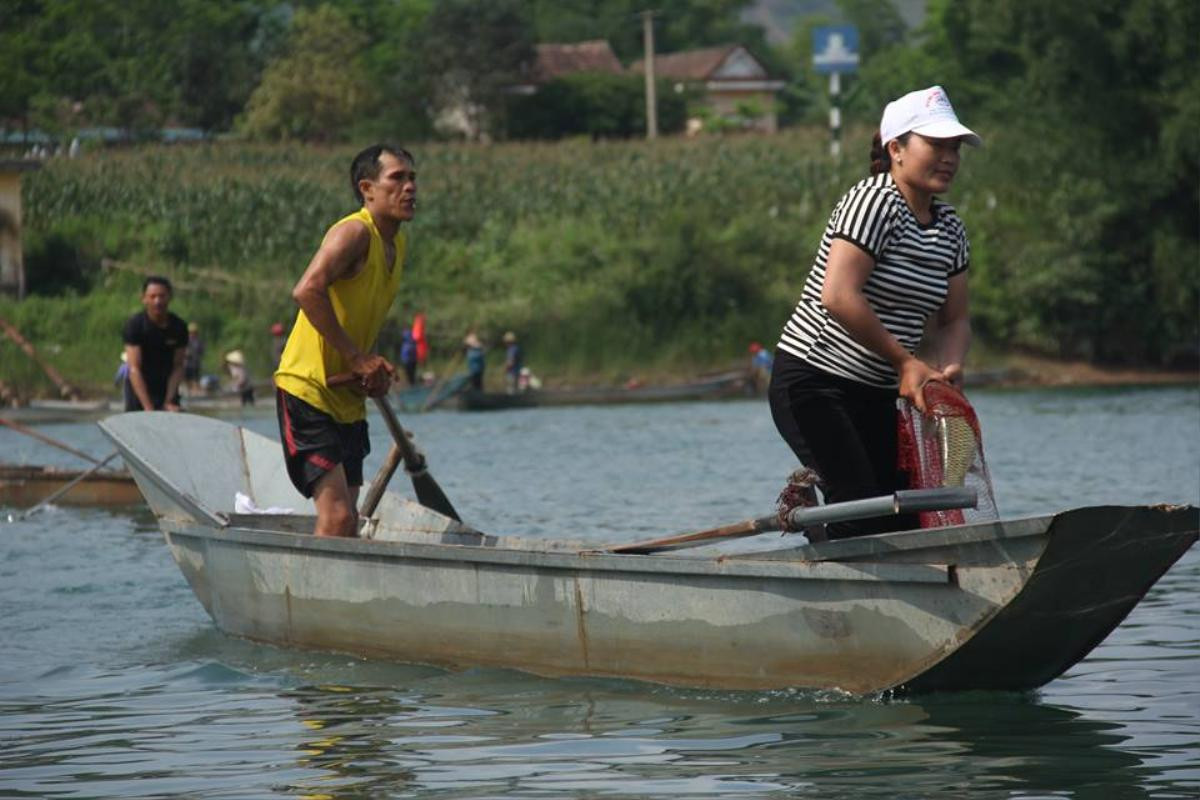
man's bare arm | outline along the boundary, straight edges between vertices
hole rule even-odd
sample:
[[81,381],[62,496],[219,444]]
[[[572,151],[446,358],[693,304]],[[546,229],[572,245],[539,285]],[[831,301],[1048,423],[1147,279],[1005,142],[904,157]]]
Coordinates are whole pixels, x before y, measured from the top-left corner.
[[153,402],[150,397],[147,384],[141,370],[141,349],[139,345],[126,344],[125,348],[128,370],[128,376],[132,390],[142,406],[143,410],[149,411],[154,410]]
[[344,359],[370,394],[389,383],[395,368],[385,359],[377,354],[363,353],[351,339],[338,321],[329,294],[329,287],[337,280],[352,277],[363,268],[370,244],[370,234],[365,225],[351,222],[336,227],[329,232],[293,290],[292,296],[317,331]]
[[185,348],[181,347],[174,349],[172,371],[168,378],[166,393],[164,401],[164,409],[170,411],[181,411],[180,406],[174,402],[174,398],[182,381],[184,374]]

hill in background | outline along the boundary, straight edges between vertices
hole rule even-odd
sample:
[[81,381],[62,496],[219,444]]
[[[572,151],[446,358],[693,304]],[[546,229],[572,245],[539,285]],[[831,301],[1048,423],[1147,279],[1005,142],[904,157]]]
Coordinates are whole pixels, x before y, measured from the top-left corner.
[[[741,14],[744,21],[760,25],[767,33],[768,42],[777,45],[788,41],[797,22],[810,15],[821,15],[838,22],[844,21],[845,17],[837,0],[758,0]],[[910,28],[916,27],[925,20],[926,0],[892,0],[893,5]]]

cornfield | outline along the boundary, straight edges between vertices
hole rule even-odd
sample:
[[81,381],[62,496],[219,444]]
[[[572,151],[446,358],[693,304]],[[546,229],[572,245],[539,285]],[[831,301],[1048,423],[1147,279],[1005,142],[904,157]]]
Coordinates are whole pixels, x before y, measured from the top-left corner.
[[[838,196],[865,172],[868,132],[856,132],[842,161],[829,158],[825,131],[798,131],[772,136],[621,142],[568,141],[551,144],[458,145],[430,144],[416,148],[420,208],[412,225],[406,279],[381,346],[393,347],[402,323],[418,310],[429,316],[435,356],[448,358],[469,326],[495,344],[507,328],[521,332],[532,364],[543,373],[626,372],[639,366],[669,371],[724,365],[740,358],[749,339],[772,342],[802,283],[824,223]],[[217,143],[191,147],[144,147],[52,161],[25,180],[26,251],[34,264],[39,246],[51,240],[67,241],[84,263],[127,267],[87,278],[88,293],[114,296],[103,308],[136,311],[139,273],[167,274],[178,286],[175,308],[187,319],[201,319],[213,347],[240,347],[264,363],[268,343],[261,330],[295,312],[288,292],[332,222],[355,208],[347,173],[354,149]],[[47,328],[67,350],[100,346]],[[108,377],[108,357],[80,380],[97,384]],[[99,355],[82,353],[67,359],[85,370]],[[118,323],[102,353],[119,347]],[[36,333],[40,320],[24,320]]]

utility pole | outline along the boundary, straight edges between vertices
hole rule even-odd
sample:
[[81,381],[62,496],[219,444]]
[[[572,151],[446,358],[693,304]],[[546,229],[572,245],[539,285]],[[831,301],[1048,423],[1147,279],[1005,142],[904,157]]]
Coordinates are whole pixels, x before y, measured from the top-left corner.
[[644,72],[645,82],[647,139],[656,139],[658,134],[656,95],[655,66],[654,57],[653,11],[646,10],[641,13],[643,24],[644,60],[645,68]]
[[830,151],[832,156],[836,158],[840,156],[841,150],[841,116],[839,103],[840,87],[840,73],[835,71],[830,73],[829,90],[831,106],[830,111],[830,122],[831,138]]

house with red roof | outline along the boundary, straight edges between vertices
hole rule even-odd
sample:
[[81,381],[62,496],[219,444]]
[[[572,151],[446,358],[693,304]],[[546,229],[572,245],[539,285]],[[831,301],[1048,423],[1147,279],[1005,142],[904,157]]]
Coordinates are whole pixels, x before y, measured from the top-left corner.
[[528,83],[514,86],[512,92],[522,94],[534,94],[538,86],[558,78],[580,73],[626,74],[624,68],[606,40],[592,40],[583,42],[563,44],[553,43],[536,45],[536,59],[530,72]]
[[[785,86],[785,82],[771,77],[762,63],[740,44],[722,46],[658,55],[654,59],[655,78],[674,80],[679,91],[690,89],[696,92],[713,115],[735,122],[744,128],[769,133],[775,132],[778,126],[775,105],[777,93]],[[642,75],[645,71],[644,60],[637,60],[629,70]],[[689,120],[689,131],[698,130],[702,125],[701,119]]]

